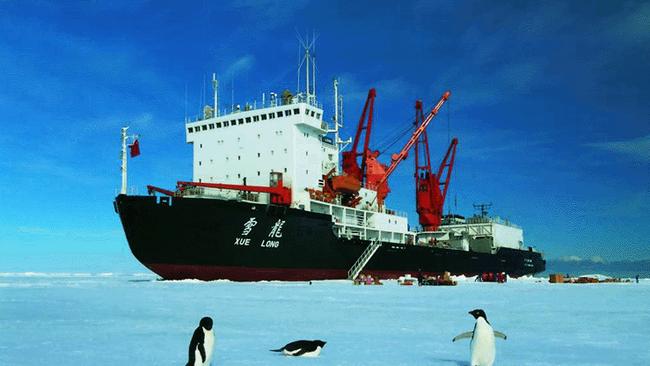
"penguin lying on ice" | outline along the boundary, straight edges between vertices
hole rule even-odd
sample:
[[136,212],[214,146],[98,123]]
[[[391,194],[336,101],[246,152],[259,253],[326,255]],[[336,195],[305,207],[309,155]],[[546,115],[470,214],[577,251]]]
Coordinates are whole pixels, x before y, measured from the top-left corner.
[[319,340],[299,340],[289,343],[280,349],[270,350],[273,352],[283,352],[285,355],[292,356],[315,357],[319,355],[326,342]]
[[213,354],[214,345],[213,320],[209,317],[205,317],[200,320],[199,325],[194,332],[189,345],[189,350],[187,366],[209,366],[211,362]]
[[469,312],[476,320],[475,326],[473,331],[462,333],[453,338],[452,342],[466,338],[471,338],[470,347],[471,357],[470,366],[492,366],[495,359],[495,336],[505,340],[508,337],[503,333],[494,330],[488,321],[485,312],[481,309],[476,309]]

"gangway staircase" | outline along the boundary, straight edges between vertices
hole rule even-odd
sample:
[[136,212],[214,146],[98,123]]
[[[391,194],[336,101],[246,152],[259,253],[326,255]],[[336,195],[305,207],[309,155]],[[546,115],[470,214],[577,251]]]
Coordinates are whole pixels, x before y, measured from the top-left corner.
[[355,280],[365,266],[376,252],[381,246],[382,244],[379,240],[373,239],[360,256],[348,272],[348,280]]

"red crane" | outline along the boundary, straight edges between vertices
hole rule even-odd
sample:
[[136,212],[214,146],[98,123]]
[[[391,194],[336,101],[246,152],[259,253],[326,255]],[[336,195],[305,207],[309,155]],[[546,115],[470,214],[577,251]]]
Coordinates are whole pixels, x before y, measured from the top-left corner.
[[405,159],[408,155],[408,152],[415,143],[434,117],[436,116],[443,104],[447,101],[451,94],[451,91],[446,91],[435,106],[418,127],[402,149],[399,154],[393,154],[391,158],[392,161],[390,166],[386,169],[384,174],[378,179],[368,180],[366,187],[377,190],[377,201],[379,206],[381,207],[389,191],[387,183],[388,178],[397,167],[401,161]]
[[[451,143],[442,162],[439,167],[437,174],[432,174],[427,134],[424,130],[418,140],[415,149],[415,171],[416,193],[416,210],[419,216],[419,222],[425,231],[436,231],[440,225],[443,212],[444,203],[455,159],[456,147],[458,143],[457,138],[452,139]],[[415,126],[420,126],[424,120],[421,101],[416,101],[416,111]],[[424,157],[422,164],[420,166],[420,150],[422,150]],[[444,171],[446,175],[443,183],[439,182]]]
[[281,173],[272,173],[271,186],[256,186],[233,184],[216,183],[196,182],[189,182],[181,181],[177,182],[177,189],[181,193],[188,188],[193,187],[204,187],[249,192],[270,193],[270,202],[275,204],[287,206],[291,206],[291,189],[283,185],[283,181]]
[[[363,187],[366,180],[366,174],[367,158],[376,153],[369,150],[369,143],[372,127],[374,103],[376,92],[372,87],[369,91],[358,126],[354,141],[351,150],[342,153],[342,167],[344,172],[349,176],[356,178]],[[358,151],[358,147],[363,130],[365,130],[364,143],[363,150]],[[362,156],[360,168],[357,160],[358,156]],[[367,123],[363,124],[366,120],[366,115],[368,116]]]

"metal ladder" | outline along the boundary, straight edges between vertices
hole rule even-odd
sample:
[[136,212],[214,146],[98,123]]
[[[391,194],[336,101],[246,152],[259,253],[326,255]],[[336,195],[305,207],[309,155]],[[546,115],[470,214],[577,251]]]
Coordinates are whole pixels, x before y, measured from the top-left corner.
[[373,239],[360,256],[348,272],[348,280],[354,280],[358,276],[365,266],[376,252],[382,244],[379,240]]

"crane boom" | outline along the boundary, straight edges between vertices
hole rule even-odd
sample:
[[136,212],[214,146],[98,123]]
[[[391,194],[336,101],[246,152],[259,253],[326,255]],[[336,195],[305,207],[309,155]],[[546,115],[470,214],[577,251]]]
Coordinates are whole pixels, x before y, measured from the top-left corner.
[[400,162],[406,158],[410,149],[418,139],[420,135],[426,128],[431,121],[437,114],[442,106],[448,99],[451,95],[451,91],[446,91],[441,98],[422,123],[416,130],[406,144],[402,149],[399,154],[393,154],[391,164],[386,171],[384,175],[378,183],[377,186],[381,186],[398,166]]
[[[342,153],[342,164],[343,170],[346,174],[355,178],[363,185],[366,181],[367,159],[370,154],[369,144],[373,121],[373,117],[374,103],[376,95],[376,90],[372,87],[369,91],[358,125],[353,144],[350,150]],[[365,130],[363,149],[358,151],[361,134]],[[360,168],[356,159],[361,156],[361,165]]]

